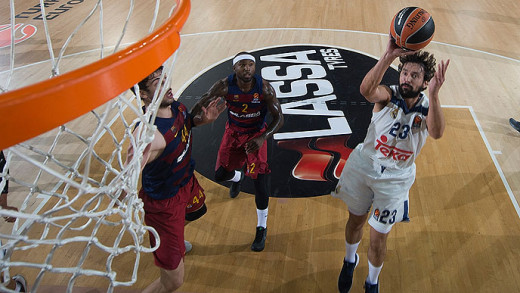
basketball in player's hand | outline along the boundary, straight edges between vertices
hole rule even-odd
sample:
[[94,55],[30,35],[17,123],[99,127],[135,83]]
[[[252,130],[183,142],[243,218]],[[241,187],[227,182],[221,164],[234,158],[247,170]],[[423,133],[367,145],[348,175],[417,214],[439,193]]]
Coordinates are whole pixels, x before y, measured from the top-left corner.
[[424,48],[433,38],[435,27],[433,19],[427,11],[421,8],[415,7],[406,7],[399,11],[394,17],[390,26],[390,33],[396,44],[401,48],[414,51]]

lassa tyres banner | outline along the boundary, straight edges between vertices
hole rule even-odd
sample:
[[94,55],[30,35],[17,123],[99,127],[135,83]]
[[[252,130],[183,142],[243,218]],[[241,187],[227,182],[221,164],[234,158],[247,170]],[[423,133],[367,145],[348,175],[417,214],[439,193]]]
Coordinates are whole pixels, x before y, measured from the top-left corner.
[[[285,122],[282,128],[268,142],[268,161],[271,172],[268,178],[271,197],[305,197],[327,195],[334,189],[345,163],[353,148],[364,139],[372,114],[373,104],[366,101],[359,91],[360,84],[365,75],[378,61],[374,58],[356,51],[325,45],[290,45],[262,49],[250,52],[256,59],[256,72],[272,85],[281,104]],[[210,180],[214,179],[216,157],[226,124],[227,116],[224,112],[213,124],[193,128],[193,157],[196,162],[196,171]],[[215,82],[233,73],[232,57],[203,72],[179,94],[179,101],[183,103],[190,109]],[[384,75],[382,83],[388,85],[398,83],[399,73],[391,67]],[[245,178],[241,190],[254,195],[254,186],[251,179]],[[228,188],[230,183],[221,183]],[[267,123],[272,121],[268,114]]]

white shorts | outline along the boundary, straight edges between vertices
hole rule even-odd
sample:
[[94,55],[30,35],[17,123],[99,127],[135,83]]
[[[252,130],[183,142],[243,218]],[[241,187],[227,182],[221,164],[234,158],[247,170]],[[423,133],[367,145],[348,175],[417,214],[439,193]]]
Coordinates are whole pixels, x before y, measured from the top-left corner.
[[415,179],[415,164],[405,170],[388,169],[383,168],[371,159],[363,157],[358,146],[350,155],[341,174],[337,187],[331,194],[335,197],[342,199],[347,205],[350,212],[359,216],[367,214],[370,210],[371,206],[373,207],[368,222],[375,230],[381,233],[388,233],[395,223],[404,221],[409,222],[408,209],[409,191]]

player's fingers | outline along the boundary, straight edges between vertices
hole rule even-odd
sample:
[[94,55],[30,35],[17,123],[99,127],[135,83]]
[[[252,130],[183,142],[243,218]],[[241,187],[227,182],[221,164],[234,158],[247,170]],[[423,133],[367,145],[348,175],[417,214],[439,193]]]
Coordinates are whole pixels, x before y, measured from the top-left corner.
[[444,64],[442,61],[441,64],[438,65],[438,70],[437,70],[439,78],[440,76],[441,78],[444,74]]
[[256,149],[256,144],[253,142],[251,141],[247,143],[245,148],[247,153],[254,152]]
[[213,105],[218,105],[220,103],[222,98],[220,97],[214,100],[209,104]]
[[445,74],[445,73],[448,67],[450,61],[449,58],[447,61],[443,61],[441,62],[442,66],[442,70],[444,76]]
[[437,70],[434,76],[437,82],[442,83],[444,81],[444,77],[445,69],[444,64],[441,60],[441,62],[438,66]]
[[215,100],[211,101],[207,106],[207,110],[208,109],[215,107]]
[[441,74],[441,78],[443,82],[445,79],[446,68],[447,69],[446,63],[442,62]]

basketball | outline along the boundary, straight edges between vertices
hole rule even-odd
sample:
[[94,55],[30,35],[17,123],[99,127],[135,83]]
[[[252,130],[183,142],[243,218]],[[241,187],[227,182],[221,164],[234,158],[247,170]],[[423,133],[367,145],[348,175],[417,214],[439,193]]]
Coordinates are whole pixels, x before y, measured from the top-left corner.
[[390,33],[396,44],[403,49],[412,50],[418,50],[423,48],[428,45],[433,38],[435,27],[433,19],[427,11],[418,7],[406,7],[401,10],[394,16],[390,26]]

